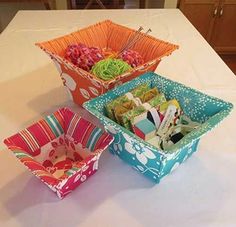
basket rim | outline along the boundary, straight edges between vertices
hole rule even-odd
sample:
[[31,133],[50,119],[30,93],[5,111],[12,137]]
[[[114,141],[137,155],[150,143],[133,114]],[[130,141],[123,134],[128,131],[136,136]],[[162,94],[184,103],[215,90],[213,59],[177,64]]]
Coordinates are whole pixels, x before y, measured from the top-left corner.
[[[218,121],[216,125],[213,126],[213,127],[199,135],[198,135],[193,139],[191,139],[191,142],[187,142],[186,136],[183,146],[180,148],[175,145],[179,145],[179,142],[175,144],[169,149],[165,151],[161,150],[145,141],[140,138],[130,131],[109,118],[102,113],[101,113],[96,110],[95,112],[93,106],[93,102],[96,102],[105,97],[105,98],[116,91],[116,89],[120,89],[124,86],[128,86],[130,84],[138,82],[141,78],[146,78],[150,76],[150,78],[154,76],[158,76],[160,78],[166,80],[164,81],[169,81],[184,88],[192,91],[200,95],[205,95],[209,98],[217,102],[222,102],[227,105],[227,108],[220,111],[211,116],[210,118],[203,123],[202,123],[200,127],[207,123],[214,118],[220,116],[218,115],[223,115],[223,118],[225,118],[232,111],[233,107],[234,107],[232,103],[223,100],[213,96],[209,95],[180,83],[169,79],[159,75],[153,72],[149,72],[144,74],[139,77],[134,79],[135,80],[130,81],[125,84],[111,90],[100,96],[88,101],[83,104],[83,107],[88,110],[91,114],[95,115],[96,117],[100,119],[104,119],[102,122],[105,128],[105,123],[109,123],[106,125],[109,125],[114,126],[117,130],[119,127],[119,130],[125,133],[133,139],[137,140],[139,143],[143,143],[153,151],[162,155],[166,158],[175,155],[181,151],[183,149],[187,147],[207,133],[216,127],[223,119],[222,119]],[[193,132],[197,131],[195,130],[194,130],[188,134],[189,136]]]
[[143,36],[156,42],[158,41],[159,42],[163,43],[172,47],[171,49],[160,56],[154,58],[122,74],[117,76],[111,80],[106,81],[101,79],[95,75],[91,73],[84,70],[70,62],[63,56],[63,57],[44,48],[43,44],[48,42],[52,42],[64,37],[65,38],[70,36],[76,33],[92,28],[99,26],[102,24],[112,24],[129,30],[133,32],[137,31],[136,30],[114,22],[108,19],[107,20],[101,21],[83,28],[77,30],[68,34],[60,36],[59,37],[44,41],[40,42],[36,42],[35,45],[42,49],[45,52],[52,56],[54,56],[57,58],[59,57],[63,63],[68,64],[72,67],[77,71],[81,71],[85,74],[87,74],[90,78],[95,80],[102,84],[104,86],[109,86],[110,84],[114,84],[118,81],[129,76],[134,72],[139,70],[140,68],[144,67],[151,62],[157,61],[156,62],[160,61],[163,57],[171,55],[173,51],[179,49],[179,45],[174,44],[154,37],[148,34],[143,34]]
[[[45,117],[50,116],[50,114],[43,117],[40,118],[40,119],[28,126],[16,133],[4,139],[3,142],[11,153],[28,169],[31,173],[37,177],[44,183],[51,186],[56,190],[60,190],[62,182],[67,181],[76,174],[81,171],[82,168],[90,163],[90,160],[94,159],[96,156],[98,160],[100,158],[99,157],[107,148],[114,140],[114,137],[112,136],[104,130],[102,129],[103,133],[104,133],[108,134],[111,138],[104,148],[100,148],[90,153],[86,158],[79,162],[82,164],[80,168],[72,174],[65,178],[61,179],[56,177],[52,174],[45,168],[41,162],[36,160],[35,157],[30,154],[21,147],[20,147],[15,143],[9,142],[9,139],[14,136],[19,134],[22,130],[26,129],[31,126],[38,123],[39,122],[43,119],[45,119]],[[39,173],[35,171],[36,169],[34,170],[27,166],[17,155],[19,152],[24,154],[26,156],[31,160],[37,163],[37,164],[46,169],[42,171],[44,171],[52,178],[53,178],[55,182],[53,184],[44,180]],[[67,107],[62,107],[53,112],[52,114],[56,113],[58,111],[62,111],[64,110],[69,111],[77,115],[77,113],[76,113],[69,108]],[[81,116],[80,117],[85,120],[88,121],[88,120]],[[64,134],[62,134],[57,137],[58,138]],[[47,143],[46,144],[42,146],[42,147],[46,145]],[[94,125],[97,127],[99,126]]]

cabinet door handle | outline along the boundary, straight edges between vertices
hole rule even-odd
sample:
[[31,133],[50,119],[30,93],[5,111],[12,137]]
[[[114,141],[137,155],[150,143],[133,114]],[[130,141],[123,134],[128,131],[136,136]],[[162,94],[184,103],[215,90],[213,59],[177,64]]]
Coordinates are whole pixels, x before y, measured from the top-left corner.
[[217,15],[218,9],[217,7],[216,7],[213,13],[213,17],[215,17]]
[[223,6],[220,11],[219,16],[220,18],[223,14]]

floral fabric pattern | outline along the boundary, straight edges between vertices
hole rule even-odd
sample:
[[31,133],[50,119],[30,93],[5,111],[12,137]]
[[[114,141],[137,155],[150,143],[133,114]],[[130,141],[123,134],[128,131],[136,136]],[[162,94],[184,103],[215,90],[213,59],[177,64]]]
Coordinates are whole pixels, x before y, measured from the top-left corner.
[[[69,89],[70,95],[75,103],[81,105],[85,102],[106,92],[111,89],[135,78],[146,72],[154,71],[163,57],[169,55],[178,48],[178,45],[172,44],[152,37],[146,36],[142,39],[144,43],[150,43],[152,47],[152,51],[150,53],[147,51],[140,45],[138,52],[146,53],[145,54],[146,63],[142,62],[140,66],[135,67],[130,71],[123,74],[107,82],[98,78],[91,73],[75,65],[67,60],[66,56],[62,56],[63,51],[65,52],[65,47],[69,44],[74,44],[79,41],[76,39],[72,39],[72,37],[79,37],[81,43],[87,43],[88,39],[92,40],[91,46],[118,50],[125,43],[116,42],[117,36],[123,36],[123,42],[126,42],[129,37],[130,33],[134,32],[132,29],[116,24],[108,20],[103,21],[85,28],[81,31],[77,31],[59,38],[35,44],[38,46],[45,52],[47,53],[54,62],[59,72],[65,86]],[[112,34],[116,36],[107,40]],[[113,45],[119,45],[118,48]]]
[[113,137],[99,128],[95,126],[90,122],[77,115],[67,108],[62,108],[52,114],[14,135],[4,140],[4,142],[7,146],[24,165],[37,177],[51,189],[61,198],[62,198],[86,180],[98,170],[98,161],[101,154],[113,141]]
[[[178,167],[181,163],[188,159],[197,149],[200,138],[215,127],[229,114],[232,109],[232,104],[216,98],[212,97],[173,81],[167,79],[154,73],[147,73],[123,85],[112,90],[101,96],[89,101],[84,104],[84,107],[99,119],[104,124],[106,131],[110,133],[114,138],[114,141],[109,148],[112,153],[118,156],[137,170],[157,183],[161,180],[160,179],[168,174]],[[191,132],[168,150],[162,151],[142,140],[129,131],[108,118],[107,118],[104,110],[105,105],[112,100],[124,94],[138,86],[145,83],[147,84],[152,88],[157,87],[157,89],[165,95],[168,100],[171,99],[176,98],[179,102],[186,115],[187,115],[193,120],[202,123],[197,129]]]

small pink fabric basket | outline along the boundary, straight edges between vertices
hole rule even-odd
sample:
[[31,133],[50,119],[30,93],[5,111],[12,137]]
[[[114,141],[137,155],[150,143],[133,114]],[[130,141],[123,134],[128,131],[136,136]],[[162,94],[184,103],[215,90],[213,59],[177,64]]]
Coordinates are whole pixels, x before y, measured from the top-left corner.
[[86,180],[98,170],[98,161],[101,154],[113,141],[113,137],[99,128],[95,126],[90,122],[77,115],[67,108],[61,108],[53,114],[43,119],[14,135],[4,140],[4,142],[7,146],[14,154],[30,171],[50,188],[57,193],[58,197],[62,198]]

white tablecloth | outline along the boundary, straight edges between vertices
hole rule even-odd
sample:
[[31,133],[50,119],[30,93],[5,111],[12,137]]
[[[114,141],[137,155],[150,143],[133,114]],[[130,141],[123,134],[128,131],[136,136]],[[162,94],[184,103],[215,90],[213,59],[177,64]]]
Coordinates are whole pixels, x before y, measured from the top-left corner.
[[[119,226],[130,226],[187,227],[192,226],[203,227],[231,227],[236,226],[236,183],[235,179],[236,167],[236,144],[235,131],[236,112],[233,111],[231,115],[218,127],[201,140],[198,151],[186,162],[170,175],[163,179],[159,185],[154,184],[116,157],[107,152],[102,155],[98,172],[90,179],[61,201],[43,184],[26,170],[5,147],[1,141],[0,166],[0,226],[20,226],[29,227],[38,226],[42,227],[51,226]],[[179,10],[154,10],[62,11],[20,11],[7,28],[0,36],[0,67],[1,71],[0,82],[0,141],[57,109],[58,107],[69,106],[91,120],[90,115],[70,101],[54,66],[48,57],[33,43],[57,37],[102,20],[109,19],[129,27],[136,28],[141,25],[145,28],[152,28],[152,35],[177,44],[181,47],[170,56],[163,59],[156,72],[171,79],[176,80],[187,85],[236,104],[236,77],[195,29],[182,14]]]

